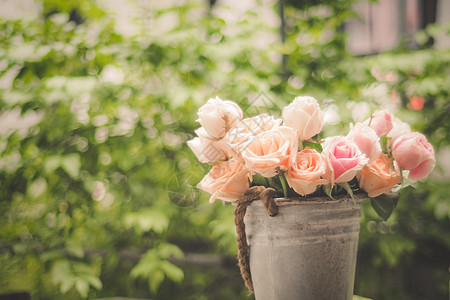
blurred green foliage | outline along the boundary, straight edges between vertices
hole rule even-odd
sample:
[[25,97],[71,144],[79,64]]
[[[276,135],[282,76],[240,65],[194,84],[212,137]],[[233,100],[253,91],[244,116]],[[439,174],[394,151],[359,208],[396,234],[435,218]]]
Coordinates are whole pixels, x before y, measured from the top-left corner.
[[[282,45],[278,36],[277,3],[264,3],[232,20],[222,16],[234,14],[233,8],[196,1],[176,6],[147,6],[131,34],[124,34],[111,12],[92,1],[53,1],[42,1],[42,11],[37,19],[1,20],[0,51],[0,293],[26,289],[34,299],[71,299],[122,296],[158,299],[249,299],[235,263],[226,259],[235,255],[235,239],[232,205],[207,204],[207,197],[194,188],[208,170],[208,166],[199,164],[185,142],[194,135],[197,108],[209,98],[218,95],[238,102],[248,116],[265,110],[278,115],[281,107],[300,94],[312,94],[342,118],[326,128],[324,134],[339,134],[353,117],[347,103],[369,103],[373,109],[384,106],[379,100],[397,101],[399,117],[412,124],[414,129],[425,132],[438,151],[447,147],[450,141],[450,51],[426,46],[427,37],[439,38],[448,28],[430,27],[416,36],[420,47],[413,51],[400,47],[388,53],[356,58],[345,51],[346,34],[341,30],[345,21],[355,16],[351,8],[352,1],[326,1],[320,6],[313,0],[301,7],[285,6],[286,40]],[[450,205],[448,184],[437,175],[433,179],[403,191],[395,213],[385,223],[366,202],[362,220],[355,294],[375,299],[443,299],[448,293],[450,257]],[[425,97],[423,109],[414,111],[409,105],[413,96]],[[192,253],[201,254],[202,259],[194,259]],[[288,58],[282,68],[282,55]]]

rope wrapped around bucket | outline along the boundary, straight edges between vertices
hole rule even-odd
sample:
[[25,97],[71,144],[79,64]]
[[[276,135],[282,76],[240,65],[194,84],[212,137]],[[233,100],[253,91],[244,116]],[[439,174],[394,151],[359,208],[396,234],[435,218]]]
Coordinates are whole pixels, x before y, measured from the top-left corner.
[[248,290],[252,293],[254,292],[250,269],[249,258],[249,247],[247,243],[245,228],[244,218],[248,205],[250,205],[253,200],[261,200],[266,208],[269,215],[272,217],[278,214],[278,208],[275,203],[274,199],[276,196],[276,191],[272,188],[268,188],[261,186],[254,186],[249,189],[242,197],[238,199],[236,208],[234,212],[234,221],[236,226],[237,238],[238,259],[238,263],[242,277]]

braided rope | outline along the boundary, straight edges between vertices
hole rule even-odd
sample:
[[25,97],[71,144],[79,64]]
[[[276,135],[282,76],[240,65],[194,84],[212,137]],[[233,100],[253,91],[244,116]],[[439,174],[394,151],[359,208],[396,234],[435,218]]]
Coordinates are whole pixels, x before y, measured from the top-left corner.
[[238,260],[238,264],[240,268],[241,275],[248,290],[252,293],[254,292],[250,269],[249,258],[249,247],[247,243],[245,228],[244,217],[248,206],[252,201],[261,200],[266,208],[268,213],[272,217],[278,213],[278,208],[275,203],[274,199],[276,196],[276,191],[272,188],[266,188],[262,186],[254,186],[249,189],[240,199],[238,199],[236,208],[234,212],[234,221],[236,226],[237,238]]

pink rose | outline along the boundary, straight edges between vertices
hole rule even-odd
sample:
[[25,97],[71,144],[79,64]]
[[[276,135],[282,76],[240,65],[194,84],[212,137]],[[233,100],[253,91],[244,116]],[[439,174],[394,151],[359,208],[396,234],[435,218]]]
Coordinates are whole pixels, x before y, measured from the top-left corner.
[[435,155],[433,147],[427,140],[423,134],[416,132],[411,132],[398,137],[392,145],[392,155],[400,167],[406,170],[410,170],[408,178],[415,180],[421,180],[427,177],[434,167],[435,163]]
[[287,171],[291,166],[294,163],[297,152],[298,141],[297,139],[296,132],[290,127],[281,126],[268,131],[265,131],[258,135],[249,143],[245,147],[242,152],[242,157],[251,170],[265,177],[272,177],[278,174],[280,170],[283,171]]
[[326,163],[325,163],[322,155],[315,150],[307,147],[305,149],[297,153],[296,161],[289,170],[285,173],[286,179],[290,187],[291,187],[299,194],[303,196],[312,193],[316,190],[317,186],[322,185],[327,183],[327,181],[321,178],[325,175],[326,169]]
[[252,179],[250,171],[243,163],[235,160],[229,160],[213,166],[209,173],[207,174],[197,186],[198,188],[211,194],[209,202],[214,203],[215,199],[219,199],[230,202],[234,202],[249,189],[251,179]]
[[206,131],[209,137],[216,139],[220,139],[235,125],[243,118],[243,114],[239,106],[235,103],[231,101],[224,101],[217,97],[208,100],[203,106],[199,108],[198,113],[198,121]]
[[356,125],[351,127],[349,134],[348,133],[347,138],[355,143],[363,154],[369,159],[369,163],[377,159],[382,152],[380,143],[380,139],[375,130],[361,123],[356,123]]
[[274,119],[273,117],[266,114],[261,114],[251,118],[247,118],[242,120],[228,132],[222,141],[230,150],[232,154],[240,153],[242,149],[247,143],[252,141],[255,136],[263,132],[279,127],[282,121],[281,119]]
[[363,167],[361,171],[357,174],[357,178],[359,182],[360,188],[364,190],[368,193],[369,197],[374,197],[378,196],[382,194],[389,193],[392,189],[394,185],[401,182],[401,177],[400,172],[398,166],[394,165],[392,160],[385,154],[381,154],[378,159],[367,165]]
[[369,119],[364,122],[364,124],[368,125],[375,130],[378,136],[385,135],[393,128],[393,117],[391,113],[387,111],[381,110],[374,112]]
[[324,120],[324,112],[320,108],[316,99],[308,96],[299,96],[294,99],[292,103],[285,107],[282,112],[282,116],[284,123],[284,125],[292,128],[297,131],[299,141],[300,140],[305,140],[309,139],[320,132],[322,128]]
[[188,145],[197,157],[200,162],[205,163],[212,163],[222,161],[227,159],[226,151],[225,145],[221,141],[217,141],[207,137],[206,132],[203,127],[196,131],[198,137],[195,138],[187,142]]
[[390,142],[392,146],[392,144],[395,140],[398,137],[407,133],[410,133],[411,131],[410,125],[402,121],[395,117],[393,117],[393,122],[392,120],[393,127],[389,132],[387,135],[390,139],[391,138]]
[[328,166],[325,178],[329,180],[332,184],[350,181],[363,166],[367,164],[368,160],[361,152],[356,144],[342,136],[334,136],[336,137],[325,138],[323,145],[323,150],[322,154]]

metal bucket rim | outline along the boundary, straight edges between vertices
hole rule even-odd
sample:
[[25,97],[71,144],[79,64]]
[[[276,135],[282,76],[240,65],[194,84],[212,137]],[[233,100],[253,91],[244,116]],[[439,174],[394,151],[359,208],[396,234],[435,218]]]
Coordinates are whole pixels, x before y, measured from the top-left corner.
[[[277,205],[280,206],[304,205],[327,204],[331,204],[329,205],[345,202],[354,202],[350,195],[342,195],[340,196],[336,196],[333,200],[326,196],[308,197],[309,196],[299,197],[277,198],[274,199]],[[354,197],[356,204],[361,204],[361,202],[369,196],[365,193],[354,194]],[[255,205],[260,201],[256,201]]]

